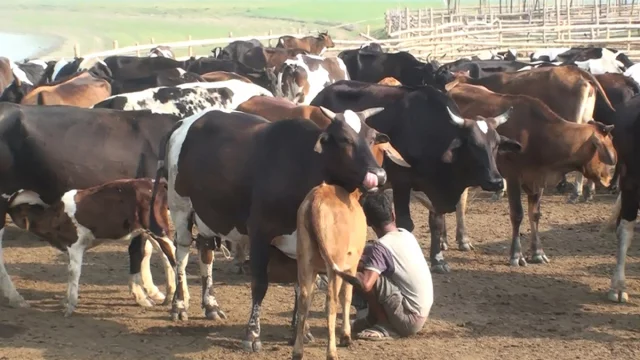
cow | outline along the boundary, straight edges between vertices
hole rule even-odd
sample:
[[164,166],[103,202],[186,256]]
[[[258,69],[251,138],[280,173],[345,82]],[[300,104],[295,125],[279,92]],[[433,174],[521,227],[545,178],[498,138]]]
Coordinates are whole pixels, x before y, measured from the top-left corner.
[[297,38],[293,36],[286,35],[279,38],[276,46],[277,48],[298,49],[302,49],[314,55],[323,55],[327,49],[335,47],[335,45],[328,33],[329,32],[320,32],[316,37],[312,36],[308,36],[301,38]]
[[299,296],[297,306],[299,313],[292,359],[303,359],[304,336],[306,321],[311,303],[317,273],[326,273],[328,277],[327,311],[328,329],[327,359],[337,359],[337,354],[335,334],[336,308],[339,293],[343,317],[340,344],[347,347],[351,342],[351,327],[349,315],[352,296],[352,284],[341,281],[344,274],[354,277],[367,239],[367,223],[363,209],[359,202],[362,193],[357,189],[350,193],[340,186],[322,183],[310,190],[297,211],[297,249]]
[[517,61],[497,60],[478,60],[460,59],[443,65],[437,70],[438,74],[449,71],[453,73],[462,71],[464,72],[468,72],[470,77],[477,79],[486,77],[496,73],[509,72],[514,72],[533,69],[543,63],[534,64]]
[[169,46],[164,45],[160,45],[150,49],[150,50],[147,56],[150,57],[163,57],[173,59],[175,60],[175,55]]
[[205,81],[210,82],[214,82],[232,80],[237,80],[248,83],[252,83],[250,80],[243,76],[232,72],[222,71],[216,71],[204,74],[203,73],[202,77]]
[[171,58],[163,57],[144,57],[116,55],[107,57],[102,61],[108,68],[111,73],[110,77],[115,80],[122,81],[133,79],[148,77],[159,71],[180,68],[189,71],[186,67],[186,62],[176,60]]
[[298,55],[295,60],[286,60],[285,64],[278,74],[278,79],[277,88],[281,95],[297,104],[303,104],[308,105],[319,92],[326,86],[340,80],[348,80],[349,76],[345,65],[343,61],[337,57],[329,58],[324,58],[312,55]]
[[34,62],[23,64],[17,64],[9,59],[4,57],[0,57],[0,95],[15,82],[23,83],[32,86],[40,80],[45,72],[41,62]]
[[398,226],[413,232],[414,225],[410,215],[409,203],[412,190],[424,193],[429,200],[429,226],[431,234],[430,260],[432,271],[438,273],[448,272],[450,268],[444,259],[440,246],[444,225],[444,214],[455,211],[461,195],[467,187],[479,186],[486,191],[496,191],[503,188],[503,181],[494,162],[497,150],[519,152],[520,144],[496,133],[495,127],[510,119],[505,113],[480,123],[461,117],[454,101],[442,91],[430,86],[411,87],[405,86],[394,87],[354,81],[340,81],[327,87],[312,101],[311,105],[325,107],[336,112],[365,109],[373,105],[386,107],[384,111],[368,119],[367,124],[377,130],[389,135],[391,144],[410,167],[394,163],[384,163],[392,190]]
[[155,113],[172,114],[181,119],[211,108],[220,109],[234,109],[240,104],[253,96],[273,96],[270,92],[252,83],[247,83],[237,80],[230,80],[221,82],[209,83],[190,83],[178,85],[174,87],[163,87],[153,88],[138,92],[113,96],[95,105],[94,108],[107,108],[119,110],[150,110]]
[[181,68],[161,70],[152,73],[151,75],[139,78],[132,78],[124,80],[115,80],[111,81],[111,86],[112,88],[111,95],[117,95],[135,92],[157,87],[166,86],[175,86],[187,83],[204,82],[208,81],[201,76],[191,72],[187,72]]
[[[174,246],[169,237],[169,212],[166,200],[166,187],[161,188],[154,209],[150,208],[151,191],[153,186],[153,179],[121,179],[84,189],[75,189],[65,192],[61,198],[49,205],[23,192],[17,192],[8,200],[9,214],[16,225],[33,233],[69,256],[67,295],[65,299],[65,317],[71,316],[78,304],[78,288],[83,256],[86,251],[108,240],[130,240],[130,290],[136,301],[141,306],[148,307],[164,302],[166,298],[153,283],[149,263],[154,245],[161,250],[167,279],[167,294],[171,296],[174,292],[175,284],[174,269],[175,263]],[[150,211],[154,211],[160,224],[161,232],[156,233],[150,232],[148,223]]]
[[251,49],[257,47],[262,47],[262,43],[256,39],[249,40],[238,40],[231,42],[226,46],[224,48],[220,47],[216,47],[211,51],[214,58],[222,60],[235,60],[241,62],[244,54]]
[[350,72],[350,77],[351,77],[355,76],[358,66],[358,54],[362,52],[363,53],[383,53],[382,47],[377,43],[370,42],[362,44],[358,49],[349,49],[341,51],[337,56],[344,61],[348,69],[353,72],[353,76],[352,76]]
[[314,122],[319,128],[324,128],[331,123],[331,119],[318,107],[305,105],[298,105],[286,99],[273,97],[259,96],[254,96],[237,106],[236,110],[260,116],[270,121],[299,118],[308,119]]
[[247,66],[257,69],[263,69],[267,68],[276,69],[280,69],[286,60],[290,59],[294,59],[299,55],[307,55],[311,53],[302,49],[297,49],[254,47],[245,53],[240,61]]
[[[492,91],[505,94],[521,94],[531,96],[540,99],[553,111],[563,119],[579,123],[585,123],[593,118],[595,104],[599,96],[610,111],[615,111],[604,90],[596,78],[591,74],[575,66],[561,66],[557,67],[543,67],[524,72],[506,73],[500,73],[479,79],[475,79],[459,75],[454,81],[464,82],[474,85],[481,85]],[[582,174],[577,174],[575,188],[569,199],[573,203],[583,196],[582,186],[583,182]],[[584,200],[589,200],[595,189],[595,183],[590,183],[588,187],[590,191],[584,196]]]
[[565,64],[574,64],[595,74],[602,74],[608,72],[621,73],[633,65],[626,55],[620,51],[611,48],[589,47],[580,47],[578,48],[571,48],[566,51],[556,55],[556,60],[562,61]]
[[569,48],[546,48],[544,49],[539,49],[535,51],[530,55],[530,59],[532,62],[537,61],[553,62],[558,60],[558,55],[565,53],[571,49]]
[[350,79],[365,82],[376,83],[387,77],[393,77],[403,84],[412,86],[428,84],[433,85],[444,86],[444,83],[440,84],[436,84],[435,73],[438,68],[437,62],[433,61],[428,63],[424,63],[418,60],[408,52],[386,53],[373,52],[369,51],[359,51],[354,55],[348,52],[353,50],[347,50],[337,55],[345,62]]
[[4,221],[8,208],[7,198],[21,190],[32,199],[39,199],[46,204],[51,204],[60,199],[65,192],[74,189],[82,189],[119,179],[130,178],[152,177],[156,170],[160,140],[179,119],[173,115],[153,114],[149,111],[121,111],[106,109],[88,109],[66,106],[40,106],[0,103],[0,121],[3,125],[0,131],[0,194],[4,200],[0,202],[0,294],[8,298],[10,306],[27,306],[24,298],[17,292],[4,266],[1,243],[6,225]]
[[[548,259],[542,248],[538,232],[541,196],[546,182],[557,182],[566,172],[579,171],[588,179],[599,182],[606,187],[611,182],[611,173],[617,160],[610,133],[614,126],[591,121],[584,123],[569,122],[560,117],[541,101],[533,97],[522,95],[498,94],[483,87],[465,84],[459,84],[448,90],[450,95],[458,105],[464,117],[481,116],[490,117],[502,113],[507,109],[512,109],[511,120],[497,128],[499,134],[515,140],[522,144],[522,151],[518,154],[510,154],[498,155],[497,161],[499,172],[506,178],[512,229],[512,242],[510,260],[511,266],[525,266],[527,262],[522,252],[520,242],[520,227],[523,216],[521,200],[521,190],[526,191],[528,198],[528,212],[531,230],[531,263],[548,263]],[[457,233],[465,234],[465,230],[458,228]],[[464,226],[464,220],[457,223]]]
[[[258,116],[235,111],[210,110],[182,120],[165,138],[165,159],[158,163],[157,184],[160,177],[167,177],[169,185],[169,206],[176,233],[178,271],[176,295],[171,310],[172,318],[186,320],[189,298],[185,271],[191,238],[187,225],[190,214],[195,211],[195,222],[200,232],[210,236],[235,237],[248,235],[250,240],[250,261],[252,281],[252,308],[243,343],[244,348],[251,351],[260,351],[260,308],[268,286],[269,252],[273,245],[286,255],[295,244],[296,212],[309,190],[323,182],[340,185],[350,192],[360,187],[365,191],[376,191],[386,183],[386,174],[372,156],[370,146],[388,141],[388,137],[368,127],[363,120],[382,109],[370,109],[359,113],[339,114],[327,113],[334,120],[323,130],[307,119],[289,119],[271,123]],[[217,319],[225,317],[213,295],[211,265],[204,266],[205,260],[211,256],[201,252],[200,257],[203,290],[203,307],[208,318]]]
[[49,62],[40,81],[37,85],[41,85],[61,80],[65,78],[70,77],[77,73],[88,69],[94,75],[105,78],[112,78],[113,75],[109,66],[103,61],[97,58],[89,58],[77,57],[70,61],[65,60],[64,58],[56,62]]
[[201,75],[217,71],[223,71],[236,73],[247,78],[256,84],[266,89],[275,94],[277,86],[277,78],[272,69],[255,69],[234,60],[219,60],[212,58],[199,58],[201,59],[186,60],[186,70]]
[[111,86],[109,81],[95,76],[87,70],[74,74],[61,80],[41,85],[34,87],[30,85],[21,83],[19,80],[14,81],[5,91],[0,97],[0,101],[8,101],[28,105],[65,105],[89,108],[101,101],[107,98],[111,95]]

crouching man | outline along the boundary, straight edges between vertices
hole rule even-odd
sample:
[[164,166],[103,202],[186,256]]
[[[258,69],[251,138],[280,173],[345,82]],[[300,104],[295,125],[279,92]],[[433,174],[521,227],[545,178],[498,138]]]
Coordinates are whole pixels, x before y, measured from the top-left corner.
[[365,248],[358,267],[357,277],[363,285],[363,294],[354,288],[352,305],[358,310],[358,315],[352,326],[352,330],[358,339],[375,340],[383,340],[414,335],[422,329],[428,317],[433,301],[433,286],[429,267],[418,242],[411,232],[401,228],[396,228],[395,215],[390,199],[382,192],[380,193],[364,197],[363,207],[368,225],[372,227],[379,239],[369,242]]

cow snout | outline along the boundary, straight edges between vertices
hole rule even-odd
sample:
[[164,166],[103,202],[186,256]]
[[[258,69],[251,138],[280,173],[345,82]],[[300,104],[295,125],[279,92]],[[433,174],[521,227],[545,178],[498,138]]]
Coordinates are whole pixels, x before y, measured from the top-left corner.
[[481,185],[481,188],[485,191],[493,192],[500,191],[504,189],[504,183],[502,178],[497,178],[499,179],[493,179],[488,181]]
[[385,170],[381,168],[372,168],[374,169],[369,169],[367,173],[363,182],[363,186],[367,192],[375,192],[381,187],[385,185],[387,180],[387,175]]

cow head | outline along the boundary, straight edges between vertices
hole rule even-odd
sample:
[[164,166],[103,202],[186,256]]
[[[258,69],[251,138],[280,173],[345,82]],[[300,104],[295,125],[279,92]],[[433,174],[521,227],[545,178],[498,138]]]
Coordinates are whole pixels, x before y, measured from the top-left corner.
[[0,96],[0,102],[10,102],[19,104],[22,100],[35,86],[28,84],[24,83],[18,78],[14,76],[14,81],[4,90]]
[[615,125],[605,125],[601,123],[591,120],[587,123],[594,128],[594,132],[585,145],[591,152],[592,156],[588,163],[583,168],[583,174],[589,179],[598,182],[604,187],[608,187],[612,179],[613,171],[617,162],[617,154],[613,145],[611,133]]
[[324,46],[327,48],[331,48],[336,46],[335,45],[328,33],[326,30],[325,32],[323,32],[319,33],[318,38],[319,41],[324,42]]
[[463,118],[447,106],[447,111],[453,123],[462,129],[461,137],[455,137],[442,157],[442,161],[446,163],[458,162],[459,166],[455,168],[461,171],[459,175],[467,181],[467,186],[481,186],[484,191],[498,191],[503,189],[503,179],[498,171],[495,158],[498,152],[521,152],[521,145],[515,141],[498,134],[496,128],[507,121],[513,109],[509,108],[506,112],[493,118],[476,117],[475,121]]
[[223,50],[222,47],[216,47],[211,50],[211,51],[213,58],[217,59],[221,59],[222,51]]
[[373,156],[371,148],[375,145],[389,142],[389,138],[384,134],[378,132],[366,125],[364,121],[369,117],[383,110],[383,108],[372,108],[357,113],[349,110],[339,114],[335,114],[330,110],[320,107],[324,114],[332,120],[331,122],[319,136],[315,145],[314,150],[323,156],[326,172],[325,177],[329,182],[342,186],[350,193],[358,188],[366,192],[376,192],[380,188],[385,185],[387,178],[385,171]]

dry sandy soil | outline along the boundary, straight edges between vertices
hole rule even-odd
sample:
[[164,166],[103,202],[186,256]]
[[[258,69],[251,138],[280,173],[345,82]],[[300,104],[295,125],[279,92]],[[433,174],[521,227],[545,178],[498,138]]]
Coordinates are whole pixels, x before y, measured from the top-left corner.
[[[357,342],[350,348],[338,348],[338,354],[343,359],[640,359],[640,242],[630,248],[627,269],[630,304],[607,303],[606,292],[615,263],[615,240],[611,235],[603,236],[598,233],[600,223],[607,217],[614,199],[612,195],[597,195],[594,202],[568,205],[563,195],[545,195],[542,205],[541,237],[551,264],[514,268],[508,266],[510,226],[506,199],[492,203],[487,193],[480,193],[469,203],[468,230],[475,246],[474,252],[449,251],[444,254],[452,267],[452,273],[434,276],[435,302],[425,329],[413,338],[386,342]],[[165,305],[145,310],[134,303],[127,286],[128,263],[125,243],[102,245],[86,254],[81,278],[79,306],[72,318],[63,318],[60,300],[66,289],[66,256],[22,231],[10,228],[4,243],[7,267],[18,289],[32,307],[25,310],[0,306],[0,359],[290,359],[291,349],[287,344],[293,293],[291,286],[272,285],[267,293],[262,314],[263,353],[248,355],[240,350],[240,341],[250,310],[250,290],[247,276],[234,274],[230,261],[220,260],[215,263],[214,277],[218,300],[229,317],[223,324],[205,320],[200,307],[200,279],[194,256],[188,268],[191,295],[190,321],[183,323],[172,323]],[[324,359],[326,332],[322,296],[316,296],[310,322],[317,341],[306,347],[307,359]],[[417,236],[428,256],[428,229],[425,209],[417,203],[412,205]],[[152,268],[157,285],[165,282],[159,259],[155,255]],[[455,234],[453,215],[448,215],[448,234]],[[521,232],[528,236],[528,224],[525,220]]]

